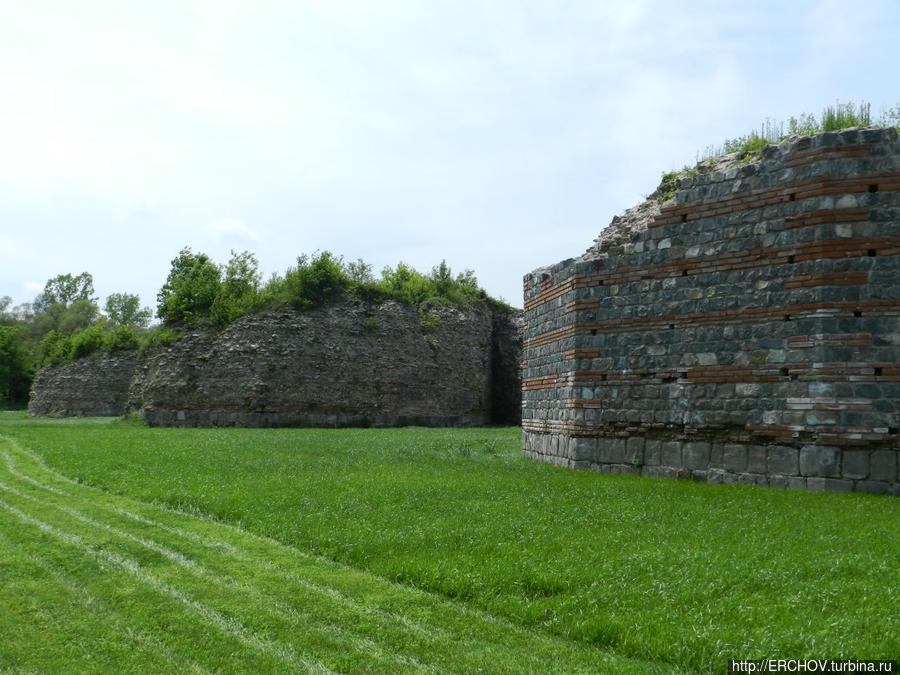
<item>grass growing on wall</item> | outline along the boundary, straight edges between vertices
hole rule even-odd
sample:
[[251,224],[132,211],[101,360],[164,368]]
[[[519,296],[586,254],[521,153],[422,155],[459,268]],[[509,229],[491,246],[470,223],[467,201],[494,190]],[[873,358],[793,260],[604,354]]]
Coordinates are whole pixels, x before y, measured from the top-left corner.
[[[104,491],[225,522],[303,552],[333,560],[370,574],[494,616],[537,636],[553,635],[592,650],[652,662],[690,671],[723,672],[729,658],[842,656],[885,659],[900,653],[900,540],[896,537],[900,500],[860,494],[841,495],[689,483],[567,471],[520,457],[520,429],[260,430],[148,429],[126,425],[23,422],[0,424],[0,433],[65,475]],[[561,670],[578,670],[577,650],[558,662]],[[247,561],[248,580],[262,572]],[[487,670],[505,670],[501,659]]]
[[851,101],[844,103],[838,102],[832,106],[826,106],[818,116],[808,113],[802,113],[797,117],[791,117],[787,124],[766,118],[758,130],[753,130],[748,134],[725,140],[721,146],[709,146],[698,157],[698,161],[726,154],[735,153],[752,158],[758,157],[763,147],[767,145],[777,143],[792,135],[810,135],[860,126],[896,127],[900,130],[900,104],[889,109],[873,120],[870,103],[864,102],[857,104]]

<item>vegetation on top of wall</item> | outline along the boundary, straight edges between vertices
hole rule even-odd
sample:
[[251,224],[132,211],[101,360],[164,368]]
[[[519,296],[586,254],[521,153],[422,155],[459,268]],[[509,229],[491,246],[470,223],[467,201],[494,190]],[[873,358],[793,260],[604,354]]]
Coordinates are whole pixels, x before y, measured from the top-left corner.
[[900,129],[900,104],[884,112],[873,121],[870,103],[864,102],[857,104],[849,101],[825,107],[818,117],[809,113],[802,113],[797,117],[790,117],[787,124],[767,118],[760,126],[759,131],[753,130],[749,134],[725,140],[722,146],[708,146],[698,159],[700,161],[727,154],[737,153],[748,162],[759,156],[764,146],[777,143],[791,136],[810,135],[854,127],[894,127]]
[[265,283],[261,282],[256,256],[249,252],[233,253],[229,264],[220,267],[214,264],[207,255],[184,248],[173,261],[167,281],[159,293],[157,315],[167,327],[198,325],[223,326],[246,314],[290,307],[301,309],[324,305],[344,293],[369,302],[397,301],[409,305],[433,304],[463,306],[478,302],[500,304],[479,287],[474,273],[469,270],[454,276],[445,260],[426,275],[401,262],[395,267],[386,266],[376,280],[370,264],[360,260],[349,262],[329,251],[299,256],[296,263],[283,274],[275,274]]
[[0,407],[25,407],[35,372],[44,365],[65,363],[93,354],[132,350],[144,351],[176,342],[185,327],[225,327],[240,316],[288,307],[309,308],[327,303],[344,293],[373,303],[392,300],[426,309],[438,305],[464,306],[476,302],[502,305],[479,287],[474,273],[469,270],[454,276],[446,261],[433,268],[430,274],[423,274],[402,262],[395,267],[385,267],[377,279],[370,265],[361,260],[350,262],[328,251],[299,256],[296,265],[262,283],[256,256],[248,251],[233,253],[226,265],[218,265],[208,255],[183,248],[172,262],[168,276],[157,296],[157,317],[163,322],[151,328],[152,310],[140,306],[139,296],[117,292],[108,297],[102,310],[94,294],[93,277],[88,273],[60,275],[50,280],[33,302],[12,307],[12,298],[0,297]]
[[13,307],[11,297],[0,297],[0,407],[21,407],[26,406],[35,371],[43,365],[64,363],[95,352],[135,349],[148,338],[148,327],[152,313],[149,308],[141,308],[138,296],[125,293],[115,293],[109,296],[102,311],[94,294],[93,278],[87,271],[77,275],[63,274],[48,280],[42,292],[31,302]]
[[789,118],[787,124],[768,118],[760,125],[759,131],[753,130],[748,134],[725,140],[721,146],[711,145],[697,155],[697,161],[694,167],[684,166],[680,171],[662,172],[660,185],[648,198],[663,203],[673,198],[679,187],[681,179],[701,174],[705,161],[736,153],[738,161],[749,163],[759,160],[764,146],[776,144],[792,136],[810,135],[856,127],[894,127],[900,131],[900,103],[884,112],[873,121],[870,104],[866,102],[856,104],[851,101],[828,106],[817,116],[805,112],[796,117]]

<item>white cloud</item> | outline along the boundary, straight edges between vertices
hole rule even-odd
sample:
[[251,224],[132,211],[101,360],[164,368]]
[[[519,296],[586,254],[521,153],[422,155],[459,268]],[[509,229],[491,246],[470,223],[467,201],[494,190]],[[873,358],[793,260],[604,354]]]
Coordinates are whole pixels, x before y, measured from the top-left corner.
[[837,0],[730,4],[707,0],[685,3],[651,0],[618,3],[499,0],[438,2],[323,0],[185,0],[181,2],[121,3],[110,0],[10,3],[0,28],[0,111],[0,230],[0,296],[21,291],[21,280],[87,269],[111,292],[140,284],[141,297],[153,297],[165,277],[167,261],[185,244],[224,258],[229,247],[256,247],[262,267],[278,269],[299,253],[320,248],[383,265],[402,259],[427,269],[445,257],[457,268],[473,267],[492,293],[521,302],[521,276],[532,268],[581,253],[613,216],[653,189],[661,172],[680,167],[706,146],[748,132],[766,118],[815,111],[837,99],[868,97],[875,110],[898,101],[877,98],[894,75],[888,47],[900,28],[897,0],[873,0],[869,11],[841,15]]
[[262,235],[239,220],[234,218],[225,218],[209,224],[203,229],[216,243],[226,240],[234,239],[257,242],[262,240]]

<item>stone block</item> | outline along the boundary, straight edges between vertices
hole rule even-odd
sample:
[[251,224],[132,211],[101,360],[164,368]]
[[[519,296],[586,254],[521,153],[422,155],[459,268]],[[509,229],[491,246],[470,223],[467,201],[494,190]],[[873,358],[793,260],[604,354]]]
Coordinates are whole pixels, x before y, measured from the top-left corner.
[[665,466],[643,466],[641,472],[643,476],[659,478],[678,478],[678,470],[674,468]]
[[627,439],[626,444],[626,462],[632,466],[640,466],[644,461],[645,438],[639,436],[635,436]]
[[723,453],[724,443],[712,443],[709,464],[710,467],[723,467]]
[[735,394],[740,397],[754,397],[759,396],[761,389],[761,385],[757,383],[737,383],[735,386]]
[[663,466],[681,469],[682,465],[682,443],[679,441],[668,441],[662,443],[660,464]]
[[709,462],[711,447],[709,442],[686,442],[683,447],[683,463],[685,468],[693,470],[707,470],[709,467]]
[[769,476],[769,487],[776,488],[788,488],[790,484],[790,478],[786,476],[777,475],[775,476]]
[[869,478],[872,480],[885,481],[896,481],[898,477],[898,450],[888,449],[872,451],[870,462],[870,471]]
[[747,468],[747,446],[743,444],[729,444],[724,444],[723,455],[723,465],[726,470],[734,472],[744,472]]
[[808,489],[807,479],[803,477],[790,477],[788,480],[788,487],[792,489]]
[[767,454],[767,470],[769,474],[788,476],[795,476],[799,474],[799,453],[798,449],[787,446],[769,446]]
[[751,473],[764,474],[767,472],[767,450],[766,446],[756,445],[747,446],[747,471]]
[[626,450],[626,439],[620,438],[599,438],[598,443],[597,460],[601,463],[624,463],[626,460],[625,456]]
[[846,479],[864,479],[868,477],[869,473],[869,459],[870,451],[858,449],[844,449],[841,465],[841,476]]
[[721,469],[710,469],[707,473],[707,482],[710,484],[721,484],[725,483],[725,477],[727,476],[727,472]]
[[890,493],[890,484],[886,482],[876,481],[857,481],[855,485],[856,491],[875,494],[886,494]]
[[647,439],[645,445],[643,465],[658,466],[660,463],[660,456],[662,441],[654,439]]
[[817,477],[809,477],[806,482],[806,486],[809,491],[816,492],[821,492],[825,491],[825,478]]
[[824,481],[826,491],[831,492],[849,492],[853,491],[854,484],[853,481],[840,479],[825,478]]
[[801,448],[799,455],[799,464],[800,474],[805,476],[837,478],[840,474],[840,449],[835,447],[814,445],[806,445]]

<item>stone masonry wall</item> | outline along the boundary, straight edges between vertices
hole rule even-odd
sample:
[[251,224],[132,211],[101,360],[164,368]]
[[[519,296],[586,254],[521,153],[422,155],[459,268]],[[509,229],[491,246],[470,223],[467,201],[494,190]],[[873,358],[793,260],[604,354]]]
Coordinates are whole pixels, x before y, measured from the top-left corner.
[[584,257],[534,271],[525,277],[525,321],[523,361],[523,442],[525,455],[573,468],[820,490],[899,493],[900,399],[900,144],[895,130],[855,129],[787,140],[765,149],[758,164],[736,165],[683,179],[674,199],[660,206],[648,203],[619,218]]
[[521,408],[520,335],[506,330],[516,324],[517,312],[474,305],[462,310],[451,307],[432,307],[423,316],[418,309],[390,301],[379,305],[348,300],[317,309],[241,317],[222,332],[188,331],[178,342],[140,360],[83,359],[64,366],[43,369],[36,380],[29,410],[32,415],[113,415],[136,411],[153,426],[315,426],[425,424],[429,425],[518,424]]
[[33,416],[62,417],[118,416],[124,413],[130,385],[137,367],[137,360],[134,352],[121,352],[110,355],[95,355],[64,365],[52,365],[41,369],[36,375],[29,404],[29,414]]

